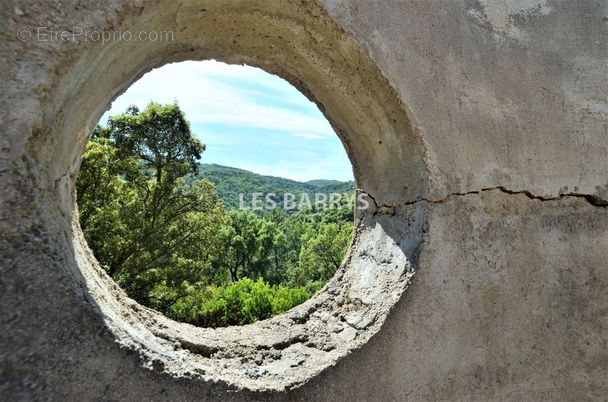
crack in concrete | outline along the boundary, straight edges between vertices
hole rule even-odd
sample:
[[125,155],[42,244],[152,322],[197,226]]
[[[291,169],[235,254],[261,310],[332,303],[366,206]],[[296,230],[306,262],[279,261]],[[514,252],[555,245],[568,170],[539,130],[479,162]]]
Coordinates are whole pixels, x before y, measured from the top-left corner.
[[583,198],[590,204],[595,207],[604,208],[608,208],[608,200],[595,195],[571,192],[560,194],[557,196],[546,196],[536,195],[527,190],[511,190],[503,186],[484,188],[480,190],[473,190],[466,192],[457,192],[451,193],[439,199],[420,198],[412,201],[408,201],[404,203],[391,205],[381,204],[380,206],[372,195],[361,190],[372,200],[375,207],[374,215],[395,215],[398,208],[424,202],[432,204],[440,204],[445,202],[451,198],[479,194],[491,191],[500,191],[506,194],[513,195],[523,194],[530,199],[542,201],[551,201],[563,199],[568,197]]
[[569,197],[583,198],[590,204],[594,206],[603,208],[608,207],[608,201],[597,196],[589,194],[577,193],[572,192],[560,194],[557,196],[546,196],[536,195],[527,190],[511,190],[503,186],[498,186],[494,187],[484,188],[480,190],[473,190],[468,192],[458,193],[458,192],[449,194],[441,199],[434,200],[423,198],[413,201],[407,202],[403,205],[411,205],[419,202],[438,203],[442,203],[455,196],[463,196],[475,194],[479,194],[490,191],[500,191],[507,194],[514,195],[522,194],[526,196],[530,199],[542,201],[549,201],[558,200]]

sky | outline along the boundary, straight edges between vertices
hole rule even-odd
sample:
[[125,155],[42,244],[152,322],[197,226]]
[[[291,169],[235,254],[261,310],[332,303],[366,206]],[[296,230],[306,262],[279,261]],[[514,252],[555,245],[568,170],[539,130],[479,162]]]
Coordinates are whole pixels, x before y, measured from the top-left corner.
[[151,101],[162,103],[177,102],[191,124],[191,132],[207,146],[200,162],[217,164],[249,170],[260,174],[276,176],[302,181],[318,179],[353,180],[352,168],[342,144],[328,122],[316,106],[287,81],[254,67],[228,64],[210,60],[206,61],[189,61],[169,64],[149,72],[136,82],[112,103],[111,109],[102,116],[100,123],[105,124],[108,116],[124,112],[129,105],[134,104],[142,110]]

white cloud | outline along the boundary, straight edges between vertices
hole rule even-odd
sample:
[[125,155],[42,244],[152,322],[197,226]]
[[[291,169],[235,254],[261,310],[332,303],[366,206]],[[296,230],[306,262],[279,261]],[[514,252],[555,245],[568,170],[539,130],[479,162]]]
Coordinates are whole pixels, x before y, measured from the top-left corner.
[[292,133],[293,136],[308,139],[313,140],[317,140],[327,138],[326,136],[313,133],[303,133],[297,132],[299,133]]
[[[204,62],[187,62],[171,64],[150,72],[132,86],[112,104],[112,108],[105,116],[123,112],[132,103],[142,108],[152,100],[163,103],[168,103],[177,100],[191,122],[205,124],[214,123],[237,127],[248,127],[273,130],[305,132],[319,136],[331,136],[336,134],[324,118],[319,118],[319,111],[311,112],[262,104],[257,101],[252,91],[244,90],[236,84],[227,84],[213,78],[218,76],[229,77],[237,77],[245,80],[249,79],[275,93],[278,91],[289,92],[289,86],[280,83],[280,78],[270,76],[261,70],[246,66],[242,67],[210,61]],[[281,101],[286,102],[285,97],[281,95]],[[303,104],[301,100],[297,100],[298,104]]]

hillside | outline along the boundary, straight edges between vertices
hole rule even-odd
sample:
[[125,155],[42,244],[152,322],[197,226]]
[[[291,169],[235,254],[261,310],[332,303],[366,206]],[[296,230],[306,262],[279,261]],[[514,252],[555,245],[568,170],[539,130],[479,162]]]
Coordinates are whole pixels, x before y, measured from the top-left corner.
[[295,194],[298,200],[306,192],[313,201],[315,193],[347,193],[354,192],[355,188],[354,181],[323,180],[323,179],[301,182],[278,177],[261,175],[245,170],[213,164],[199,164],[197,176],[199,179],[206,178],[214,184],[227,209],[239,208],[240,199],[240,193],[248,206],[254,193],[262,193],[262,199],[269,193],[281,194],[281,198],[273,197],[277,202],[282,203],[282,194],[288,193]]
[[319,187],[328,185],[333,184],[339,184],[344,182],[342,182],[337,180],[317,179],[315,180],[311,180],[303,183],[316,187]]

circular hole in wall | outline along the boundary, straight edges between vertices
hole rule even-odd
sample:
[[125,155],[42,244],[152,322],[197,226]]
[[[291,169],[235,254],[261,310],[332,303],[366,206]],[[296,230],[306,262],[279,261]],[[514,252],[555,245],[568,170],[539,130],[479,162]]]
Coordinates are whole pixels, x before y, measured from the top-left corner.
[[[50,97],[44,113],[46,130],[52,134],[41,139],[36,149],[45,149],[36,158],[51,183],[57,183],[59,200],[48,207],[58,211],[49,226],[69,225],[71,257],[64,267],[75,279],[75,286],[86,288],[86,296],[116,340],[123,348],[135,351],[144,365],[176,377],[187,377],[194,381],[209,381],[252,390],[279,390],[299,386],[365,343],[380,329],[387,315],[409,284],[413,273],[412,261],[423,235],[424,213],[422,203],[409,203],[425,195],[427,182],[422,145],[401,101],[375,64],[350,36],[337,26],[321,7],[313,3],[251,1],[213,4],[203,10],[194,3],[176,3],[174,7],[147,5],[141,9],[126,11],[122,20],[132,32],[170,30],[176,33],[172,42],[142,42],[116,41],[91,45],[83,51]],[[370,207],[356,215],[354,238],[343,264],[324,288],[311,299],[285,313],[270,319],[239,327],[201,328],[173,321],[127,297],[99,266],[89,249],[75,218],[74,181],[87,137],[111,101],[147,71],[170,62],[207,59],[256,66],[285,78],[319,106],[344,144],[354,169],[358,190],[370,196]]]

